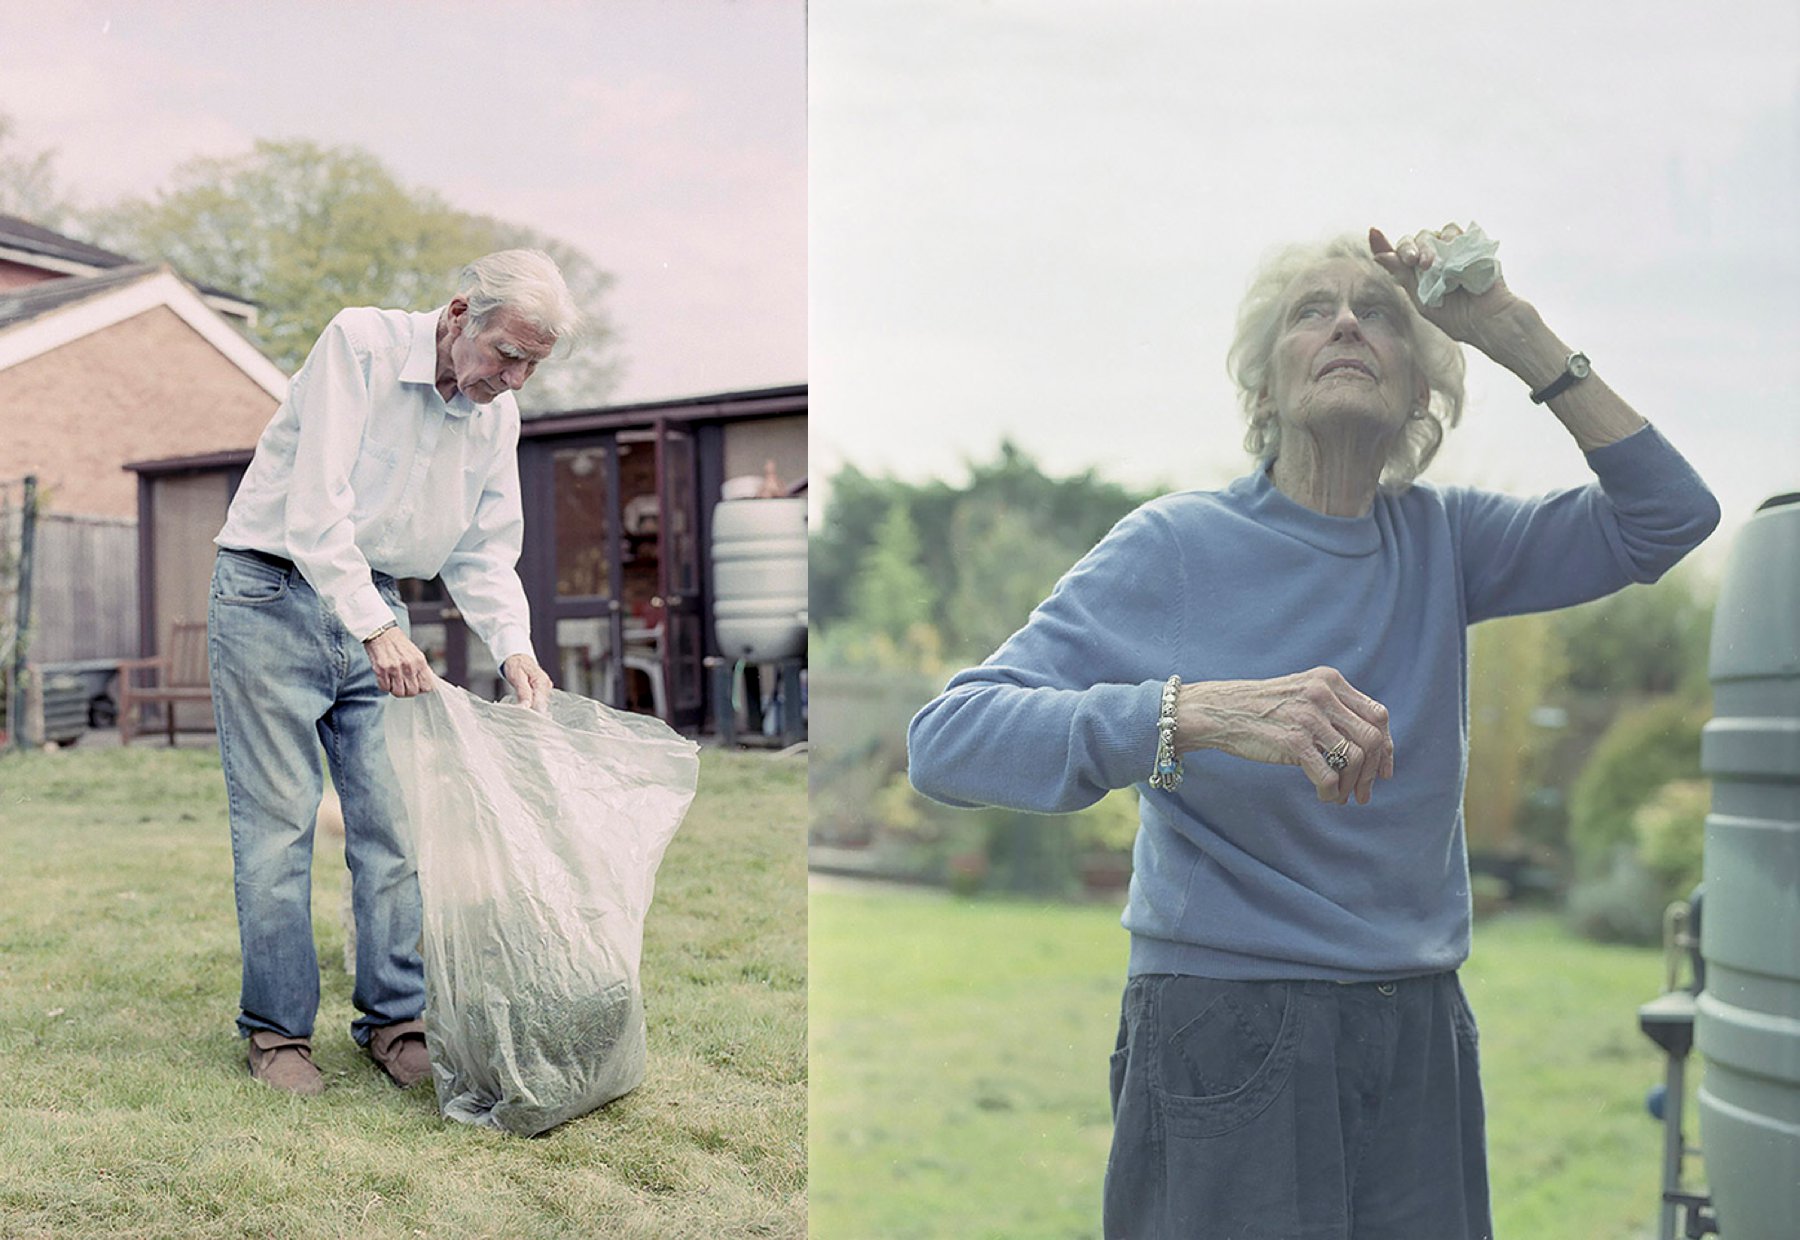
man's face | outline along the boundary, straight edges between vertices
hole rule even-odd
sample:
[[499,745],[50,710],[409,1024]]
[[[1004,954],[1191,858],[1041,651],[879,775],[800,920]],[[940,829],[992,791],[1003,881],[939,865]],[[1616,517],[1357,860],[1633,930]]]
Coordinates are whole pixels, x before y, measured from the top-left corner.
[[450,321],[447,342],[449,360],[457,388],[477,404],[488,404],[504,392],[520,390],[542,360],[549,356],[556,339],[540,331],[509,307],[502,307],[493,313],[485,326],[476,331],[466,304],[459,298],[450,303]]

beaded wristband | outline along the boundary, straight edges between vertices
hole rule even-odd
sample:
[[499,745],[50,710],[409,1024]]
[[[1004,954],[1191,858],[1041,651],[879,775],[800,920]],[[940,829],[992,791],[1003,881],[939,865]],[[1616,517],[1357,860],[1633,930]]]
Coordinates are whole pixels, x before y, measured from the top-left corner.
[[1149,779],[1150,787],[1165,791],[1174,791],[1181,782],[1183,774],[1175,753],[1174,742],[1177,702],[1181,683],[1178,675],[1170,677],[1163,688],[1158,726],[1159,737],[1154,770]]

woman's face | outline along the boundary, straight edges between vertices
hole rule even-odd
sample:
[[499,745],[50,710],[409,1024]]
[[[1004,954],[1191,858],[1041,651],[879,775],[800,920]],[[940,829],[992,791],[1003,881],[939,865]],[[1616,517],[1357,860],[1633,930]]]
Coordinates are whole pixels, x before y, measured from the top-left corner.
[[1380,271],[1346,258],[1329,260],[1299,275],[1285,291],[1279,331],[1263,393],[1284,426],[1311,432],[1339,431],[1387,438],[1403,427],[1412,409],[1423,407],[1430,393],[1415,363],[1404,292]]

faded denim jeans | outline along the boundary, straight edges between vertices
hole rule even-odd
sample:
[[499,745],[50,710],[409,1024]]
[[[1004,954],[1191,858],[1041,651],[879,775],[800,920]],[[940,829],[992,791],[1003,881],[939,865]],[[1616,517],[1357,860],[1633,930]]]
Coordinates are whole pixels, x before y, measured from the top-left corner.
[[1277,981],[1245,982],[1170,975],[1137,975],[1127,985],[1112,1072],[1114,1135],[1105,1183],[1104,1234],[1110,1240],[1483,1240],[1491,1238],[1482,1097],[1475,1022],[1454,972],[1383,982]]
[[[310,914],[314,827],[322,795],[321,744],[342,803],[357,936],[354,1040],[366,1046],[371,1029],[421,1016],[425,996],[420,955],[421,910],[415,865],[400,834],[399,810],[383,729],[384,699],[364,649],[298,571],[257,553],[223,549],[217,554],[209,607],[209,658],[220,751],[226,783],[243,965],[240,1036],[261,1029],[292,1037],[312,1036],[321,980]],[[393,579],[376,573],[374,581],[405,631],[408,617]]]

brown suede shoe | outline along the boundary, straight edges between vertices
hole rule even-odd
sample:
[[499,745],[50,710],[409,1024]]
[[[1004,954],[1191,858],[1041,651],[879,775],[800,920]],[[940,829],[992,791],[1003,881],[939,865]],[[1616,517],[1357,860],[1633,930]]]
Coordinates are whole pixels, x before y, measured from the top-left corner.
[[431,1068],[422,1020],[415,1019],[377,1028],[372,1031],[366,1050],[398,1087],[406,1088],[431,1075]]
[[325,1087],[322,1075],[312,1061],[310,1042],[305,1039],[290,1038],[271,1031],[257,1030],[249,1035],[248,1065],[252,1077],[272,1087],[298,1095],[311,1096],[321,1094]]

